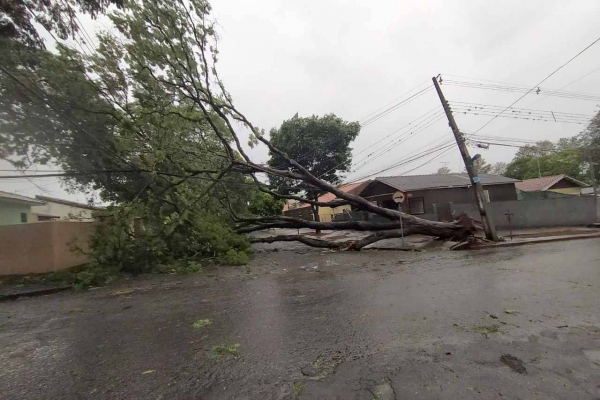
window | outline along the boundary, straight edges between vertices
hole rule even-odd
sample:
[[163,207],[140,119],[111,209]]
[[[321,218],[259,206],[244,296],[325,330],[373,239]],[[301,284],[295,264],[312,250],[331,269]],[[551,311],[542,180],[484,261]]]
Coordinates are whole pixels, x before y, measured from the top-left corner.
[[27,223],[28,221],[28,217],[27,213],[22,213],[20,214],[21,218],[21,223]]
[[425,213],[424,206],[424,200],[421,196],[421,198],[412,198],[408,200],[409,202],[409,206],[410,214],[423,214]]

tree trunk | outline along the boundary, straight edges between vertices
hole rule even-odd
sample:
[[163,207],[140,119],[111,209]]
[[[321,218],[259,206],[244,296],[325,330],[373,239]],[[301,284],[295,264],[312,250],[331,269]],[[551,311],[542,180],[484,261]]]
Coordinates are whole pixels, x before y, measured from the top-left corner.
[[[319,206],[317,205],[311,205],[311,209],[313,213],[314,221],[318,223],[320,222],[319,210]],[[316,233],[319,234],[321,233],[321,229],[317,227],[315,230]]]

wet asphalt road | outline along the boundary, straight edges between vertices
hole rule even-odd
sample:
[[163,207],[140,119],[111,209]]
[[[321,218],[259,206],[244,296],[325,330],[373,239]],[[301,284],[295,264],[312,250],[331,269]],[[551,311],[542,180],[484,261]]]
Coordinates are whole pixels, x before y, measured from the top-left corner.
[[[405,253],[382,251],[332,253],[300,248],[290,251],[258,252],[249,267],[213,269],[198,275],[153,277],[83,292],[65,292],[47,296],[0,303],[0,399],[456,399],[600,399],[600,239],[592,239],[484,251]],[[212,349],[217,344],[229,349],[216,354]],[[192,326],[198,320],[210,320],[200,327]]]

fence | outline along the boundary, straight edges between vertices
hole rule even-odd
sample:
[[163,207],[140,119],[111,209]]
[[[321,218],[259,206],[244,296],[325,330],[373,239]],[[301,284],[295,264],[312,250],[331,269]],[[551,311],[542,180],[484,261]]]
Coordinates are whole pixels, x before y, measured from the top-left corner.
[[94,229],[94,224],[88,222],[52,221],[17,225],[0,226],[0,275],[15,275],[52,272],[72,267],[86,263],[88,259],[85,255],[70,251],[68,243],[72,242],[87,251],[87,243]]
[[[489,214],[493,219],[497,228],[503,229],[509,227],[508,219],[506,214],[511,214],[511,223],[513,228],[526,228],[587,225],[597,221],[597,211],[600,216],[600,207],[596,210],[593,196],[569,196],[567,197],[494,202],[486,203]],[[472,203],[458,204],[448,203],[434,205],[430,208],[426,206],[425,213],[416,216],[429,220],[452,221],[452,216],[464,212],[479,221],[480,215],[476,205]],[[388,219],[365,211],[354,211],[343,215],[336,215],[335,221],[357,220],[379,222],[388,222]]]
[[[597,213],[593,197],[583,196],[571,196],[562,198],[549,198],[545,199],[492,202],[486,204],[488,212],[493,219],[497,228],[503,229],[509,227],[507,214],[511,214],[511,224],[513,228],[528,228],[562,226],[571,226],[586,225],[596,222]],[[475,204],[456,204],[450,203],[451,211],[456,214],[464,212],[476,219],[480,219],[479,213]]]

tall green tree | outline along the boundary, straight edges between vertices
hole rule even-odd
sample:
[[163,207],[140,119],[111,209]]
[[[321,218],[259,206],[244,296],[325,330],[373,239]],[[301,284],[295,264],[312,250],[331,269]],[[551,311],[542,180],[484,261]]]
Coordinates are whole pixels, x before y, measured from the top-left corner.
[[[273,145],[304,166],[312,174],[327,182],[335,185],[341,182],[343,172],[349,171],[352,161],[352,157],[350,145],[360,132],[360,124],[356,122],[347,122],[331,113],[322,117],[316,116],[302,118],[296,116],[283,122],[279,128],[275,128],[270,131],[270,140]],[[308,199],[316,200],[324,193],[322,189],[306,185],[306,183],[273,176],[270,181],[273,185],[285,188],[282,192],[293,193],[305,192]],[[284,156],[276,152],[271,151],[268,163],[271,167],[283,167],[295,171],[294,166],[289,165]],[[315,221],[319,221],[318,205],[311,205],[312,210]]]
[[565,150],[567,151],[558,152],[547,155],[541,157],[528,159],[524,166],[522,177],[519,179],[527,179],[536,178],[540,176],[547,176],[564,174],[576,179],[585,179],[583,165],[583,161],[580,151],[575,151]]
[[[592,119],[589,124],[579,137],[579,143],[584,160],[588,168],[594,168],[594,174],[596,178],[597,184],[600,184],[600,111],[598,111]],[[586,174],[591,177],[590,171],[586,171]]]
[[[125,67],[123,49],[114,45],[114,38],[108,34],[99,38],[100,44],[97,55],[85,56],[65,46],[59,45],[57,54],[24,45],[13,39],[1,39],[6,47],[12,49],[0,65],[0,144],[0,156],[19,168],[51,163],[70,173],[65,179],[70,190],[99,192],[102,199],[113,204],[105,211],[91,247],[98,263],[132,272],[148,271],[158,265],[182,260],[213,257],[240,263],[249,248],[246,240],[234,232],[230,211],[246,213],[252,182],[238,173],[228,170],[230,163],[223,155],[223,143],[215,134],[204,113],[194,108],[190,100],[165,91],[140,74]],[[140,232],[131,231],[134,225],[145,227]],[[227,199],[226,205],[219,199]]]
[[0,38],[11,39],[32,47],[45,48],[44,42],[36,28],[36,24],[46,30],[55,34],[61,39],[73,38],[82,28],[77,18],[77,12],[85,13],[95,18],[100,14],[104,13],[110,5],[123,7],[123,0],[38,0],[34,1],[12,0],[0,0]]
[[533,157],[522,157],[518,158],[516,157],[507,165],[504,176],[511,178],[520,180],[524,179],[526,171],[526,167],[528,162],[534,159]]

